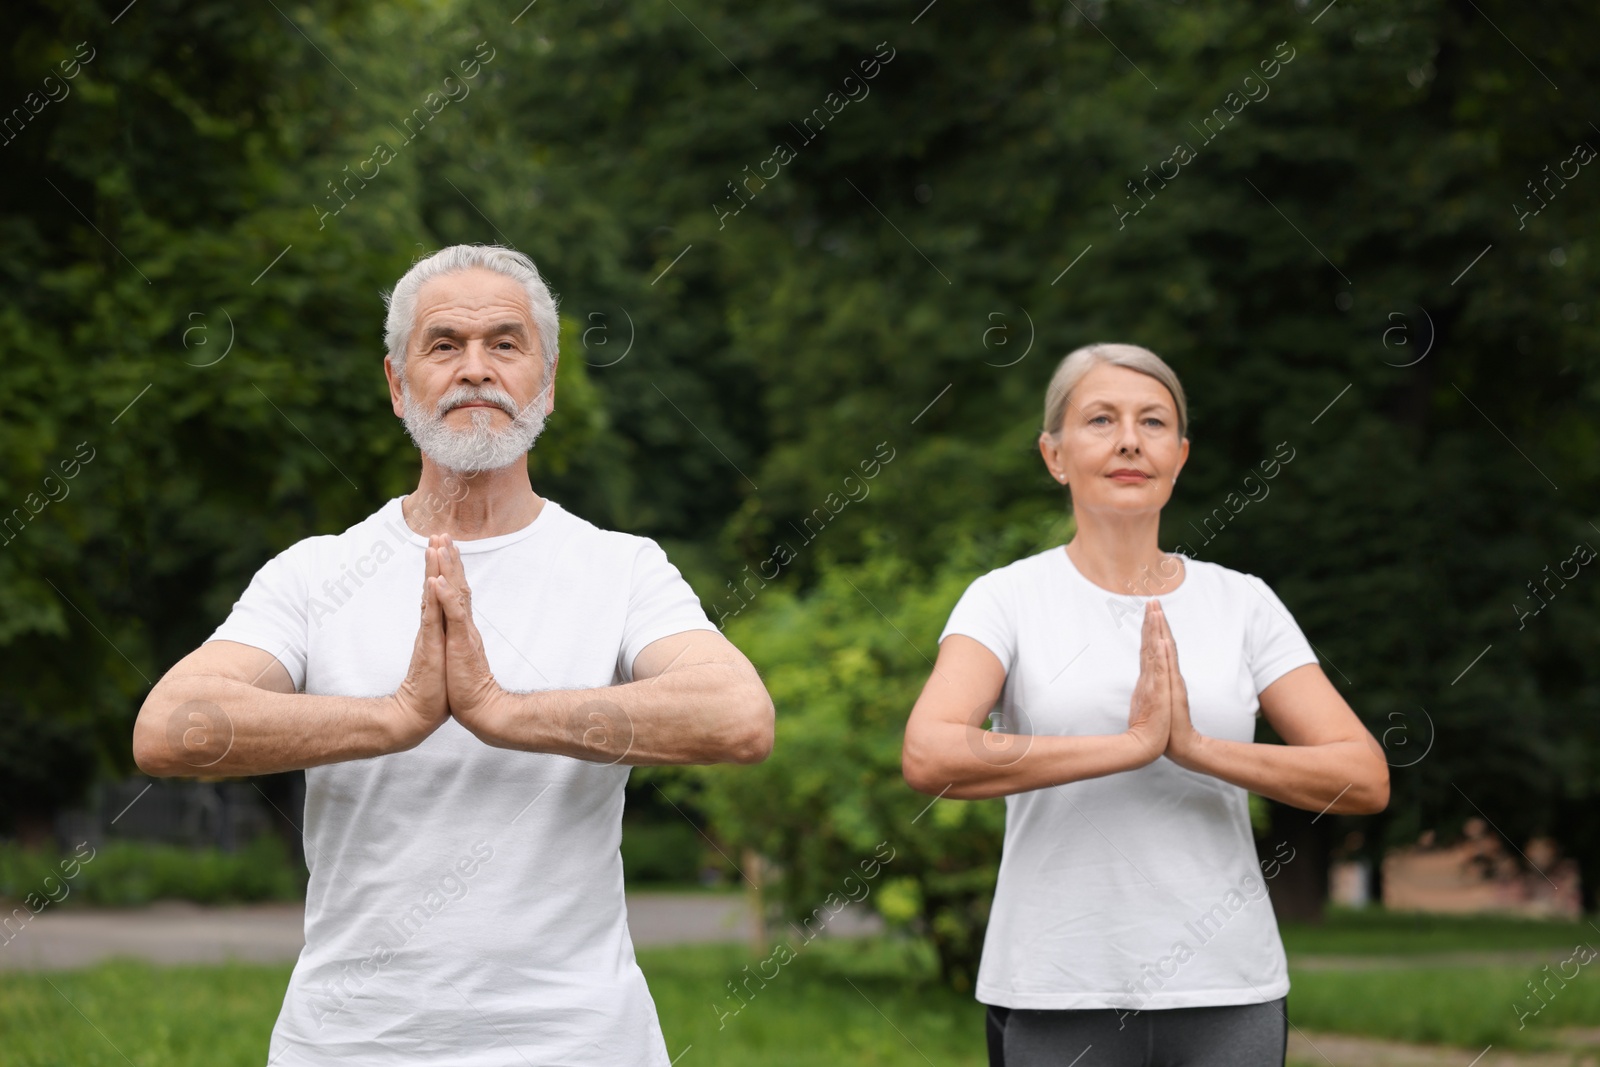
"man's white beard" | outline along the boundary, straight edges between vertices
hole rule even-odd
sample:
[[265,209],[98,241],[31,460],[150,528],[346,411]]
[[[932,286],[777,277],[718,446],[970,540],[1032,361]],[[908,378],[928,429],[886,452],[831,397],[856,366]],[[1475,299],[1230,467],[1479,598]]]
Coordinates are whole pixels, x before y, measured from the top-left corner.
[[[442,397],[436,411],[430,412],[413,399],[408,382],[403,381],[404,426],[419,450],[449,471],[469,473],[503,468],[526,456],[544,427],[546,419],[544,404],[548,389],[542,391],[519,411],[514,399],[503,390],[493,387],[457,386]],[[447,425],[444,414],[456,406],[475,401],[493,404],[512,416],[512,422],[500,431],[493,430],[494,414],[487,409],[470,410],[471,428],[458,431]]]

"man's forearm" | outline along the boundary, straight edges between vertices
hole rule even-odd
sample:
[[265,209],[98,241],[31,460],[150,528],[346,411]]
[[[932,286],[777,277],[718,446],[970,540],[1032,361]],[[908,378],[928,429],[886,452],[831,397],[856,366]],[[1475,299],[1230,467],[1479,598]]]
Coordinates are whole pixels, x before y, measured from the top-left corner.
[[145,773],[159,777],[227,777],[265,774],[375,756],[409,747],[394,737],[388,697],[367,698],[284,693],[260,688],[232,678],[193,675],[164,681],[152,692],[135,723],[133,745],[136,762]]
[[773,709],[763,685],[748,672],[724,663],[704,663],[683,667],[646,680],[601,688],[504,693],[498,708],[480,726],[469,726],[483,741],[498,747],[558,754],[593,762],[644,765],[751,763],[765,759],[772,745]]

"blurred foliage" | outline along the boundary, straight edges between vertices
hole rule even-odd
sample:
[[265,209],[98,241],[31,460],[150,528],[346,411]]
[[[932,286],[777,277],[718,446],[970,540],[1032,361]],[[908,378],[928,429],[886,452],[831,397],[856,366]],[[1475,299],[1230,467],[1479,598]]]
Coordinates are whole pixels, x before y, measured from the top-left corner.
[[705,852],[710,851],[699,831],[683,819],[671,821],[641,820],[630,818],[624,820],[622,838],[620,847],[625,877],[630,886],[693,886],[699,884],[700,874],[706,862]]
[[264,835],[234,851],[129,841],[109,841],[95,847],[84,845],[68,853],[29,849],[0,841],[0,898],[35,912],[48,908],[88,905],[127,907],[147,904],[159,900],[182,900],[205,904],[302,900],[307,875],[303,866],[291,858],[279,837]]
[[726,634],[758,665],[779,712],[774,752],[763,765],[697,769],[691,786],[680,787],[723,835],[753,846],[778,866],[776,894],[784,923],[821,925],[840,898],[865,900],[891,923],[908,926],[935,945],[945,980],[965,991],[973,986],[1005,826],[1003,801],[936,800],[910,791],[900,777],[900,744],[905,718],[928,676],[940,631],[972,572],[1054,543],[1062,531],[1045,516],[1026,527],[1013,525],[1003,537],[954,545],[951,561],[925,576],[916,574],[889,537],[869,538],[869,554],[858,563],[828,563],[815,586],[802,593],[777,585],[758,589],[750,613],[730,622]]
[[[533,256],[562,297],[565,329],[557,415],[530,461],[538,489],[594,522],[662,539],[711,610],[885,442],[897,457],[729,626],[772,681],[783,725],[768,765],[687,773],[726,844],[766,849],[788,872],[783,894],[798,915],[884,839],[901,851],[872,898],[942,937],[952,974],[966,967],[998,844],[998,805],[940,803],[912,827],[922,801],[898,780],[898,738],[946,610],[969,579],[1016,556],[975,546],[1027,543],[1063,507],[1033,458],[1043,387],[1059,355],[1089,340],[1135,340],[1172,362],[1189,392],[1194,453],[1165,517],[1165,544],[1266,578],[1395,762],[1390,812],[1361,822],[1367,853],[1484,812],[1513,843],[1548,832],[1581,860],[1590,907],[1600,880],[1600,584],[1588,570],[1531,596],[1581,540],[1600,545],[1595,218],[1600,177],[1549,178],[1582,142],[1597,147],[1593,6],[1413,0],[1273,5],[943,0],[912,22],[904,4],[823,1],[754,12],[724,2],[539,4],[516,16],[480,0],[253,7],[155,0],[132,7],[54,0],[11,12],[0,107],[23,106],[84,40],[96,51],[59,98],[4,134],[0,205],[0,518],[16,517],[0,546],[0,710],[34,749],[2,768],[46,807],[71,799],[39,769],[93,760],[98,774],[129,770],[128,725],[149,685],[215,627],[259,564],[296,539],[343,529],[411,486],[417,459],[389,407],[380,370],[382,293],[417,254],[457,241],[508,241]],[[1223,502],[1282,441],[1296,452],[1264,499],[1230,516]],[[381,141],[395,150],[375,178],[351,180]],[[1151,180],[1181,141],[1195,153],[1172,178]],[[1228,522],[1211,540],[1196,531],[1220,507]],[[1240,106],[1247,74],[1271,91]]]

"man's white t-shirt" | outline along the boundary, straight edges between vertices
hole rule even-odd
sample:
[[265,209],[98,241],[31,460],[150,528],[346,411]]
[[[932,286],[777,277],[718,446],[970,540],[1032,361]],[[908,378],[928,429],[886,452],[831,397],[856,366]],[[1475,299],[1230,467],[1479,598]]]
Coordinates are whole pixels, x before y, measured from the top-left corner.
[[[1258,1003],[1276,999],[1289,991],[1285,956],[1254,848],[1246,789],[1180,767],[1164,756],[1139,769],[1007,796],[1006,831],[996,890],[980,964],[975,998],[986,1004],[1023,1009],[1154,1009]],[[1115,594],[1085,578],[1060,546],[981,575],[962,595],[941,635],[966,634],[992,651],[1007,671],[999,707],[1010,732],[1074,736],[1124,733],[1138,673],[1145,597]],[[1261,692],[1286,672],[1318,660],[1285,606],[1260,578],[1184,556],[1185,578],[1177,588],[1159,597],[1174,638],[1193,723],[1207,737],[1253,742]]]
[[[669,1063],[657,1015],[628,933],[619,845],[627,766],[489,747],[451,718],[412,751],[307,769],[304,838],[310,877],[306,899],[305,941],[270,1042],[272,1067],[360,1063],[481,1067]],[[547,499],[532,524],[506,535],[457,541],[487,659],[498,682],[508,690],[587,689],[631,681],[634,658],[652,641],[687,630],[713,629],[696,596],[654,540],[598,528]],[[427,539],[408,528],[398,496],[344,533],[305,538],[263,565],[212,639],[245,643],[275,654],[304,693],[372,697],[393,693],[407,673],[420,620]]]

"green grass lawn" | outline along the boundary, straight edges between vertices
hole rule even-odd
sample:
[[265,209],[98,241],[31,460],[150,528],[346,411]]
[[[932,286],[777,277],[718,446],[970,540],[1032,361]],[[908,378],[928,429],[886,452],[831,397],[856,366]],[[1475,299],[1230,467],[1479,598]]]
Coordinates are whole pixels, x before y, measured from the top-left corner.
[[1378,971],[1300,972],[1291,965],[1290,1019],[1303,1030],[1341,1032],[1413,1042],[1449,1044],[1477,1051],[1492,1043],[1498,1049],[1549,1049],[1564,1047],[1554,1033],[1561,1027],[1600,1026],[1600,964],[1598,960],[1583,967],[1563,988],[1552,981],[1544,1009],[1527,1016],[1525,1027],[1520,1024],[1517,1006],[1530,1013],[1539,1006],[1525,984],[1539,972],[1533,967],[1424,968]]
[[[976,1067],[983,1064],[982,1008],[968,996],[938,987],[925,946],[882,940],[815,944],[803,950],[734,1015],[727,982],[744,978],[753,957],[739,944],[641,951],[672,1057],[693,1046],[680,1067],[752,1064],[799,1067],[839,1064]],[[1539,973],[1536,966],[1406,967],[1401,969],[1299,970],[1292,959],[1303,954],[1414,958],[1430,952],[1566,949],[1581,941],[1600,947],[1600,936],[1586,924],[1343,913],[1317,928],[1288,928],[1283,932],[1291,953],[1290,1019],[1303,1030],[1343,1032],[1472,1048],[1551,1048],[1556,1028],[1600,1024],[1600,959],[1583,967],[1522,1030],[1513,1004],[1532,1005],[1525,983]],[[119,961],[76,973],[0,974],[0,1067],[127,1067],[261,1067],[290,967],[242,965],[162,968]]]
[[[970,998],[941,988],[928,979],[926,955],[892,942],[818,943],[805,949],[756,992],[736,1015],[718,1018],[735,1004],[725,983],[746,976],[742,968],[755,962],[742,946],[705,946],[640,952],[672,1057],[694,1046],[680,1067],[719,1067],[757,1063],[774,1067],[816,1067],[844,1063],[898,1067],[926,1067],[925,1055],[940,1067],[978,1067],[984,1062],[981,1007]],[[260,1067],[290,972],[290,966],[159,967],[117,961],[85,971],[43,974],[0,974],[0,1067],[234,1067]]]
[[1447,952],[1489,952],[1548,949],[1569,951],[1582,941],[1600,948],[1600,932],[1586,921],[1542,920],[1492,916],[1464,916],[1331,908],[1320,926],[1285,924],[1279,929],[1289,955],[1340,955],[1375,956],[1416,955]]

